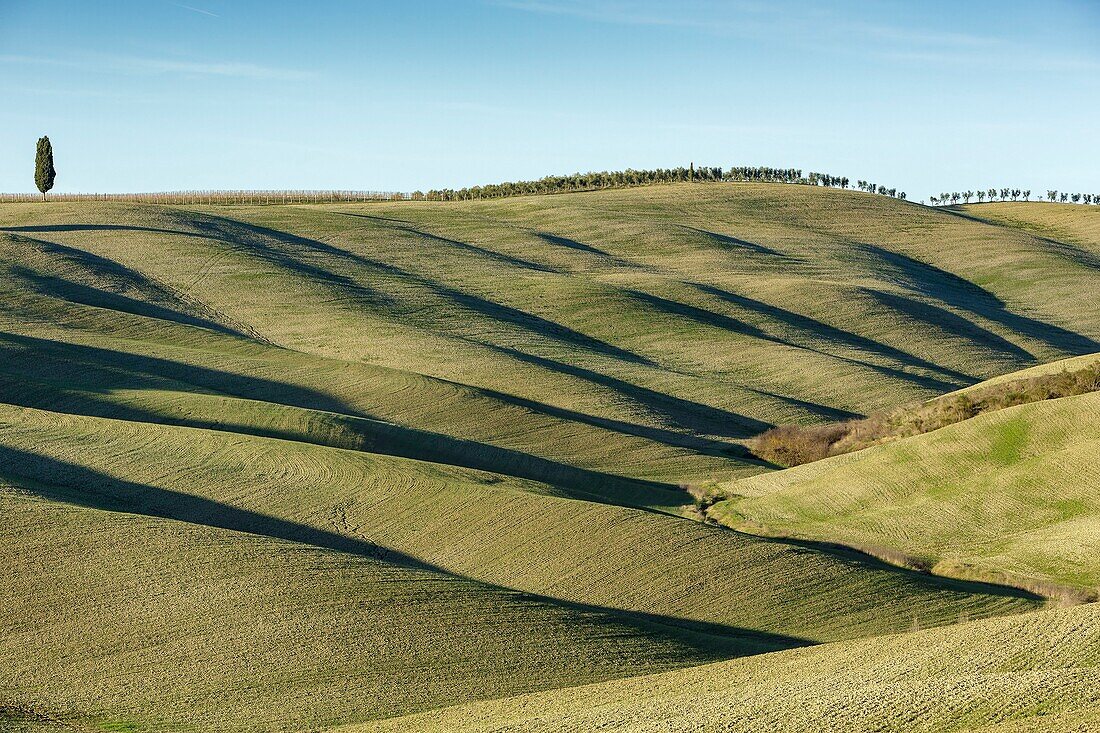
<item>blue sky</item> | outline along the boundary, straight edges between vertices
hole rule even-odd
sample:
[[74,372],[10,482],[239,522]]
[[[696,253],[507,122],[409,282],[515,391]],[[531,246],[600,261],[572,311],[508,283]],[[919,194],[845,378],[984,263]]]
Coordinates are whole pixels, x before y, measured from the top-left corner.
[[56,149],[58,191],[130,191],[251,188],[428,189],[590,170],[704,164],[798,167],[869,179],[906,190],[913,199],[944,190],[1008,185],[1100,192],[1100,1],[1050,0],[1043,2],[857,2],[489,0],[438,2],[263,2],[218,0],[89,2],[0,0],[0,191],[33,191],[33,153],[36,137],[48,133]]

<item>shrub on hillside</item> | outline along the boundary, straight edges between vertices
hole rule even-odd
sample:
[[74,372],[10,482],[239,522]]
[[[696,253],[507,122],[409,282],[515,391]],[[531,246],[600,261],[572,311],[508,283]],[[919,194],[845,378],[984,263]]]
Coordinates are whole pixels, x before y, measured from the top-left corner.
[[766,432],[756,439],[753,452],[769,461],[782,465],[791,466],[819,460],[830,455],[834,444],[846,435],[849,426],[843,423],[803,427],[794,425],[781,425]]
[[1082,369],[1016,380],[992,385],[964,394],[950,395],[853,420],[811,426],[781,425],[764,432],[753,441],[752,450],[758,457],[783,466],[794,466],[857,450],[888,441],[925,433],[962,421],[983,413],[1027,403],[1100,391],[1100,362]]

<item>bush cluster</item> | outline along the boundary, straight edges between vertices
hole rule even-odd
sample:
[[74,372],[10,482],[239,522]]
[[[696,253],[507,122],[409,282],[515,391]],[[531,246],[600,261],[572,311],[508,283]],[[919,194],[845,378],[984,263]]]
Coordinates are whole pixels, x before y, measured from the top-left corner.
[[794,466],[853,451],[900,438],[926,433],[970,418],[983,413],[1032,402],[1100,391],[1100,362],[1082,369],[1022,379],[991,385],[963,394],[948,395],[925,402],[908,405],[886,412],[876,413],[864,418],[810,426],[780,425],[765,432],[753,440],[752,450],[756,456],[782,466]]

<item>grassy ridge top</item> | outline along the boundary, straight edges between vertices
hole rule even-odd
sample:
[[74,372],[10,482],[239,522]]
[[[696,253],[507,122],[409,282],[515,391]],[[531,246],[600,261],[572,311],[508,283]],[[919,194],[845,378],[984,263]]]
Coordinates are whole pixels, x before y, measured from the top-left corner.
[[586,731],[608,729],[637,732],[667,730],[813,732],[827,730],[900,733],[916,730],[998,733],[1059,730],[1089,732],[1100,722],[1100,608],[1092,605],[1005,619],[987,620],[947,628],[782,652],[628,680],[457,707],[371,725],[342,728],[341,733],[376,731]]
[[960,211],[981,220],[1019,228],[1041,237],[1079,244],[1096,255],[1100,256],[1100,218],[1090,212],[1086,206],[1033,202],[1017,203],[993,203],[975,206],[971,205],[957,207]]
[[1037,377],[1047,376],[1064,372],[1071,372],[1100,364],[1100,354],[1086,354],[1076,357],[1059,360],[990,378],[981,382],[959,390],[950,394],[968,394],[982,391],[984,388]]

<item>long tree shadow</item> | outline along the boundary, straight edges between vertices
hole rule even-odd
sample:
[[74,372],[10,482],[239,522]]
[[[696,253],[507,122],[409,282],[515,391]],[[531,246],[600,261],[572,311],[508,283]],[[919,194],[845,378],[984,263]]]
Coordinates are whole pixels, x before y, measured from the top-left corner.
[[719,244],[726,248],[748,252],[754,254],[793,260],[798,259],[768,247],[732,236],[682,224],[674,224],[679,228],[693,232]]
[[[363,267],[376,273],[384,274],[418,285],[455,304],[489,318],[507,323],[539,336],[554,339],[573,346],[601,353],[627,362],[651,364],[647,358],[540,316],[457,289],[392,264],[379,261],[326,243],[273,229],[220,217],[209,219],[208,226],[219,231],[224,239],[247,245],[251,249],[270,252],[279,252],[269,245],[271,239],[286,246],[296,247],[333,256]],[[280,257],[287,267],[294,269],[297,259],[280,252]],[[316,264],[312,269],[321,269]]]
[[1006,355],[1019,365],[1033,363],[1037,360],[1030,352],[972,321],[946,309],[915,298],[872,288],[863,288],[861,291],[869,295],[884,307],[934,327],[966,338],[976,344],[980,344]]
[[[198,230],[160,228],[132,225],[73,224],[15,228],[11,231],[41,231],[60,232],[83,231],[130,231],[192,237],[204,239],[232,247],[250,256],[256,257],[280,268],[305,275],[322,283],[340,289],[344,295],[361,302],[382,305],[391,302],[387,296],[341,273],[336,272],[304,259],[292,256],[271,246],[256,235],[263,229],[230,219],[196,213],[186,222]],[[292,240],[310,243],[314,249],[333,255],[349,254],[338,248],[289,235],[284,235]]]
[[[809,415],[833,422],[842,421],[863,416],[859,413],[777,393],[755,387],[751,387],[743,385],[742,389],[789,405]],[[758,462],[776,469],[778,465],[767,462],[754,456]]]
[[1050,251],[1058,256],[1075,263],[1093,269],[1100,270],[1100,255],[1071,243],[1050,237],[1033,230],[1022,224],[1016,225],[995,220],[985,219],[979,216],[951,208],[942,208],[937,210],[946,214],[996,228],[1021,232],[1040,242]]
[[41,274],[16,265],[9,270],[13,277],[24,282],[38,294],[92,307],[102,308],[204,328],[230,335],[251,339],[252,335],[217,322],[194,316],[182,311],[139,300],[54,276]]
[[[14,405],[98,417],[239,433],[400,457],[485,471],[544,483],[573,498],[642,508],[683,504],[686,497],[673,485],[586,469],[512,449],[373,419],[365,414],[347,409],[324,395],[281,383],[121,352],[0,333],[0,400]],[[162,389],[220,395],[306,410],[326,409],[328,427],[314,432],[309,414],[301,420],[263,422],[251,417],[248,411],[233,413],[233,404],[217,403],[215,412],[197,413],[195,404],[187,412],[153,411],[123,400],[101,398],[120,390]],[[42,360],[54,363],[48,383],[39,377]]]
[[132,513],[260,536],[358,556],[378,562],[474,584],[492,593],[503,593],[517,603],[547,604],[576,613],[599,616],[588,621],[608,625],[630,625],[646,633],[673,637],[691,645],[700,654],[709,659],[722,659],[811,645],[810,640],[757,630],[588,604],[505,588],[450,571],[387,545],[235,506],[194,494],[128,481],[90,468],[43,455],[0,445],[0,479],[46,499],[93,509]]
[[48,229],[23,227],[19,231],[76,231],[101,229],[116,231],[151,232],[205,238],[231,247],[249,256],[257,257],[287,271],[301,274],[339,291],[341,295],[352,301],[382,308],[394,306],[395,302],[391,295],[362,283],[347,275],[277,248],[272,243],[334,257],[377,274],[387,275],[420,286],[455,304],[489,318],[507,323],[537,335],[634,363],[652,364],[649,359],[622,348],[531,313],[453,288],[419,274],[319,241],[274,229],[223,217],[196,214],[189,220],[200,232],[122,225],[51,225]]
[[477,387],[478,392],[497,400],[558,419],[585,424],[626,435],[639,437],[673,447],[683,448],[698,454],[726,458],[734,458],[755,463],[763,463],[742,445],[700,438],[690,434],[592,415],[574,410],[562,408],[508,393]]
[[904,365],[940,373],[947,378],[965,384],[976,382],[975,377],[931,362],[903,350],[847,330],[839,328],[807,316],[709,285],[697,283],[693,286],[703,292],[735,305],[755,312],[815,337],[841,344],[897,361]]
[[2,370],[17,373],[22,369],[29,378],[41,373],[41,364],[49,362],[51,378],[61,384],[83,385],[88,389],[95,389],[96,384],[102,385],[102,391],[130,387],[136,389],[146,388],[204,392],[309,409],[315,409],[367,418],[372,417],[325,393],[274,380],[222,371],[157,357],[36,337],[0,332],[0,351],[3,355]]
[[555,246],[595,255],[621,266],[636,267],[634,263],[595,247],[567,237],[543,231],[534,231],[532,235],[545,242]]
[[698,307],[639,291],[629,290],[628,294],[637,300],[666,313],[686,318],[703,325],[788,347],[814,353],[834,359],[863,367],[887,376],[930,390],[944,392],[952,391],[966,384],[974,383],[972,379],[968,379],[961,384],[924,375],[916,374],[866,361],[829,353],[816,348],[773,336],[754,326],[729,316]]
[[1057,255],[1074,263],[1095,270],[1100,270],[1100,255],[1071,243],[1032,233],[1033,238],[1043,243],[1045,247]]
[[96,509],[134,513],[311,545],[316,547],[354,554],[411,568],[430,570],[430,566],[413,557],[371,542],[233,506],[192,494],[131,482],[95,470],[40,454],[0,445],[0,479],[50,500]]
[[886,562],[868,553],[846,545],[826,541],[777,536],[771,537],[746,533],[723,525],[722,530],[758,541],[793,548],[796,553],[812,556],[827,556],[847,566],[863,570],[875,570],[892,574],[920,587],[935,591],[1013,598],[1029,602],[1037,608],[1042,606],[1046,600],[1040,595],[1011,586],[950,578]]
[[338,272],[302,257],[297,257],[270,245],[269,239],[275,239],[285,245],[306,245],[316,252],[352,259],[350,254],[337,247],[221,217],[208,216],[196,219],[194,224],[203,229],[214,239],[230,246],[250,256],[254,256],[292,273],[304,275],[320,284],[329,286],[353,302],[378,307],[392,306],[395,301],[391,295],[361,282],[342,272]]
[[978,285],[950,272],[878,246],[869,244],[856,244],[858,249],[868,254],[894,272],[902,284],[921,294],[999,324],[1017,333],[1062,351],[1075,354],[1082,354],[1100,350],[1100,342],[1056,325],[1014,313],[997,296]]
[[455,249],[507,265],[543,272],[559,273],[559,271],[547,265],[487,249],[470,243],[441,236],[421,229],[409,222],[364,214],[359,214],[347,212],[331,212],[344,216],[371,220],[377,223],[381,223],[388,229],[403,232],[422,239],[426,239],[446,245]]
[[[255,236],[249,236],[249,225],[229,219],[195,213],[187,222],[200,231],[131,225],[83,224],[49,225],[34,227],[12,227],[5,230],[15,232],[62,232],[95,231],[140,232],[200,238],[229,246],[281,268],[306,275],[320,282],[340,289],[346,295],[360,301],[380,305],[390,302],[388,297],[346,276],[300,258],[296,258],[268,245]],[[323,248],[329,246],[310,240],[302,240],[330,254],[348,254],[335,247]],[[235,233],[219,222],[240,225]]]
[[773,426],[767,423],[750,417],[657,391],[575,365],[527,353],[514,348],[479,342],[482,346],[520,361],[569,376],[579,378],[618,393],[638,403],[655,414],[691,432],[733,438],[743,438],[757,434]]
[[129,313],[194,325],[237,336],[256,338],[257,335],[231,324],[210,318],[210,309],[203,304],[189,301],[173,290],[140,272],[108,258],[51,241],[20,235],[12,235],[21,243],[27,244],[50,256],[51,260],[66,263],[79,271],[115,284],[121,289],[136,291],[149,300],[142,300],[70,280],[47,272],[39,272],[27,267],[13,265],[10,271],[17,277],[21,278],[40,294],[70,300],[81,304],[124,311]]
[[207,235],[191,231],[170,229],[126,224],[90,224],[76,223],[69,224],[0,227],[0,231],[16,233],[58,233],[65,232],[98,231],[142,232],[204,238],[208,238]]

